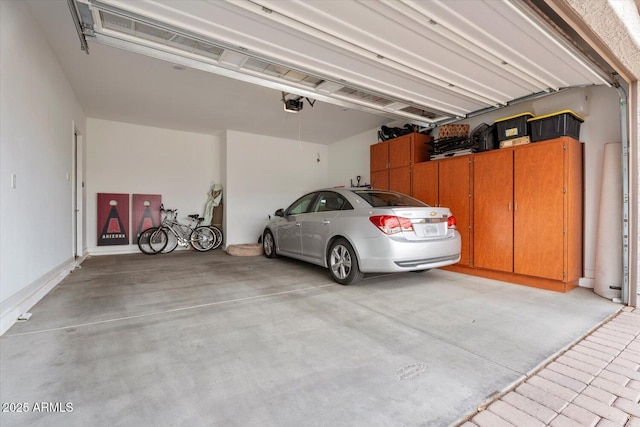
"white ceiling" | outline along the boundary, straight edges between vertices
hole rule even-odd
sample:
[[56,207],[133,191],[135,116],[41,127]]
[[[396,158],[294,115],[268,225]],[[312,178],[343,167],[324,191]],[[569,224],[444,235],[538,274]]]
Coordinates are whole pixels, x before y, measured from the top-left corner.
[[[394,117],[405,122],[428,124],[503,105],[515,99],[542,92],[552,92],[565,87],[607,83],[604,78],[563,42],[548,36],[550,29],[519,3],[496,1],[460,0],[454,2],[401,0],[383,1],[329,0],[303,1],[189,0],[91,1],[97,37],[88,36],[90,55],[83,53],[66,0],[29,0],[29,5],[69,79],[77,97],[89,117],[205,133],[217,133],[227,129],[291,139],[328,144],[391,122],[398,108],[411,106],[435,113],[429,118]],[[221,64],[221,59],[200,58],[156,43],[148,43],[101,28],[97,8],[104,5],[212,43],[222,44],[228,54],[258,58],[397,102],[383,106],[368,104],[368,99],[351,100],[279,78],[249,75],[238,67]],[[281,88],[318,100],[312,109],[307,100],[299,115],[283,111]],[[102,43],[121,46],[144,54],[119,49]],[[241,79],[215,74],[221,72]],[[175,64],[186,66],[176,71]]]

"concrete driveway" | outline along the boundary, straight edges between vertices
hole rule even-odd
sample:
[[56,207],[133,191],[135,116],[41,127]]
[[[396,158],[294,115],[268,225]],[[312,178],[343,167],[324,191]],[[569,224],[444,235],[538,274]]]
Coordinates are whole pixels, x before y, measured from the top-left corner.
[[[456,424],[494,394],[499,393],[575,341],[622,307],[581,288],[562,294],[437,270],[427,272],[371,276],[353,286],[333,284],[326,269],[283,258],[232,257],[219,250],[207,253],[179,252],[154,256],[137,255],[99,256],[87,260],[31,310],[33,317],[27,322],[17,324],[0,338],[0,394],[2,402],[24,403],[29,413],[1,413],[0,422],[4,427],[16,425],[77,426],[95,425],[284,426],[441,426]],[[51,411],[41,411],[41,402],[57,403]]]

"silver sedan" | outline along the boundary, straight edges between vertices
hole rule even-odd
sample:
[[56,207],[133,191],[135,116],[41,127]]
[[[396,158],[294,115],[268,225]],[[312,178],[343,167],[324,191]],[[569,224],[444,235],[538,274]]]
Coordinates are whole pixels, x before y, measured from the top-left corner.
[[461,238],[456,228],[455,218],[447,207],[431,207],[420,201],[398,192],[360,188],[328,188],[309,193],[299,198],[285,210],[279,209],[266,225],[262,237],[265,257],[272,258],[280,255],[298,259],[328,268],[335,282],[346,285],[353,283],[362,278],[365,273],[379,273],[413,271],[420,271],[457,263],[460,259]]

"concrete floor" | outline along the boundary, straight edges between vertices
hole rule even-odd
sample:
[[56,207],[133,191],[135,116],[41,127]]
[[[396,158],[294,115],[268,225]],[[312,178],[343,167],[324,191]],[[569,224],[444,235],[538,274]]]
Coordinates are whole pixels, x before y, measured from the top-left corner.
[[[372,276],[350,287],[333,284],[326,270],[293,260],[258,257],[232,257],[219,250],[207,253],[181,252],[156,256],[134,255],[102,256],[89,259],[32,309],[32,319],[15,325],[0,340],[0,398],[3,403],[25,403],[29,413],[0,413],[0,425],[85,426],[181,425],[198,426],[443,426],[455,424],[494,394],[499,393],[622,308],[584,288],[562,294],[442,271]],[[42,412],[42,402],[50,402],[54,412]]]

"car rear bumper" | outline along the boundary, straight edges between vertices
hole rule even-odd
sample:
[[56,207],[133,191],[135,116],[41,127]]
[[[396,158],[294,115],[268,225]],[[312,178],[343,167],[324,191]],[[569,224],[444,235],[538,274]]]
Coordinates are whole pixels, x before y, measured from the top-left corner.
[[355,249],[358,254],[359,266],[361,271],[367,273],[375,273],[397,272],[430,269],[454,264],[460,261],[461,238],[456,230],[451,237],[447,238],[429,241],[397,241],[384,236],[373,239],[364,239],[360,241],[354,241]]
[[397,266],[404,268],[424,268],[425,265],[430,265],[432,266],[436,264],[443,263],[443,265],[448,265],[452,263],[457,263],[460,259],[460,253],[452,255],[431,258],[427,259],[423,259],[403,261],[394,261]]

